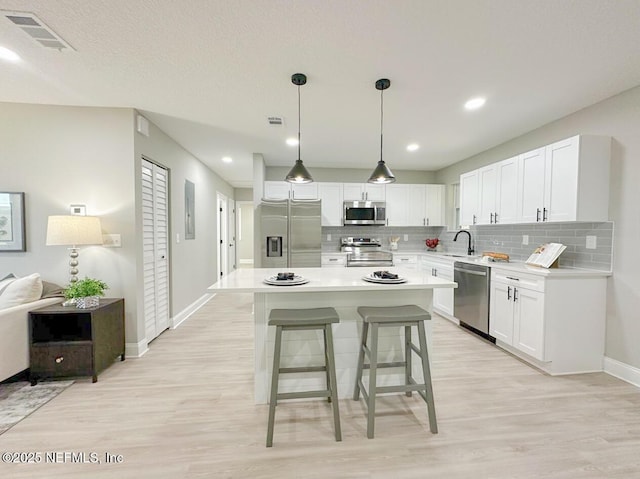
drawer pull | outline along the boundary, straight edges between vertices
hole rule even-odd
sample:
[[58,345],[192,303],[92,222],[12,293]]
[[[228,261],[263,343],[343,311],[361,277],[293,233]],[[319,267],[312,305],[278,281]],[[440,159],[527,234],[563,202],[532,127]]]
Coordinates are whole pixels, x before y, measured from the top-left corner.
[[516,278],[507,276],[506,278],[510,280],[519,281],[519,278]]
[[55,362],[58,364],[59,364],[64,361],[64,357],[62,356],[55,358]]
[[331,258],[328,260],[333,262],[338,261],[338,259],[336,258]]

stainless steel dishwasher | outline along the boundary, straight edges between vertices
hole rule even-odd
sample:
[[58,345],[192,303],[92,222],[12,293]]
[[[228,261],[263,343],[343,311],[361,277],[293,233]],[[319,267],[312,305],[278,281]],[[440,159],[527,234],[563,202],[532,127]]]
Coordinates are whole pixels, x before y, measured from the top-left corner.
[[490,272],[487,266],[462,262],[454,262],[454,281],[458,284],[458,288],[454,290],[454,314],[456,318],[460,320],[462,326],[466,327],[486,338],[496,342],[489,334],[489,314]]

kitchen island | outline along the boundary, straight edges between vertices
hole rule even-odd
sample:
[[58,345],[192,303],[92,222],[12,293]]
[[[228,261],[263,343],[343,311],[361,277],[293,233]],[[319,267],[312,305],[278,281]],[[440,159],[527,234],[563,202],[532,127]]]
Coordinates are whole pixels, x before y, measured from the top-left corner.
[[[293,268],[294,273],[310,280],[305,284],[294,286],[273,286],[264,283],[264,279],[276,275],[281,269],[239,269],[222,278],[207,289],[210,293],[229,292],[254,293],[255,349],[255,400],[257,404],[265,404],[268,398],[273,355],[274,329],[268,327],[268,317],[272,308],[301,308],[334,307],[340,317],[340,323],[334,325],[334,344],[339,398],[349,398],[353,393],[362,320],[357,313],[357,306],[391,306],[407,304],[415,304],[431,312],[433,288],[455,288],[457,283],[432,276],[426,272],[401,268],[389,268],[407,281],[402,284],[380,284],[367,282],[361,278],[380,268]],[[282,355],[283,366],[295,366],[319,365],[324,363],[324,351],[321,333],[314,331],[301,331],[284,336]],[[384,328],[380,333],[379,361],[402,361],[404,334],[400,328]],[[280,380],[280,392],[319,388],[324,385],[324,373],[312,378],[308,375],[288,374]],[[402,384],[404,376],[399,369],[387,369],[379,371],[378,385]],[[418,361],[413,361],[414,376],[422,374]],[[427,340],[431,344],[431,326],[426,322]]]

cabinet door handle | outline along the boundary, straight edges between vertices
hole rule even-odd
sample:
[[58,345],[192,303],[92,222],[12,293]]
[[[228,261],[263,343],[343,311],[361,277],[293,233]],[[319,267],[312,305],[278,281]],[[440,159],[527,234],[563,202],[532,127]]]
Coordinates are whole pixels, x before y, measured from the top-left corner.
[[506,278],[510,280],[517,281],[519,281],[519,278],[516,278],[507,276]]
[[475,226],[476,222],[476,216],[474,213],[473,218],[473,223]]
[[498,222],[498,213],[496,213],[498,212],[494,213],[494,224],[497,224]]
[[437,277],[437,269],[434,269],[434,271],[433,276],[436,277]]
[[547,221],[547,211],[546,207],[544,208],[543,209],[543,222]]
[[517,288],[514,287],[513,296],[514,302],[518,300],[517,293]]
[[541,209],[537,208],[536,213],[536,222],[539,222],[540,220],[540,210]]
[[508,286],[507,295],[507,299],[510,300],[511,300],[511,288],[512,287]]
[[493,224],[493,215],[494,217],[493,213],[490,213],[490,224]]
[[426,225],[425,219],[423,217],[423,225]]
[[332,262],[338,261],[338,258],[330,258],[329,261]]
[[426,221],[426,226],[429,226],[429,218],[427,218]]

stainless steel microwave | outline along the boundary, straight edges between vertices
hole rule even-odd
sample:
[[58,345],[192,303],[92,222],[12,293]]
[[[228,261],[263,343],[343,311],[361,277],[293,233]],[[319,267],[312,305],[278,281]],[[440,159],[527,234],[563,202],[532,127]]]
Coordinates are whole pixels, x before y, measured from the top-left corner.
[[362,201],[345,201],[343,211],[343,225],[386,225],[386,206],[384,202]]

